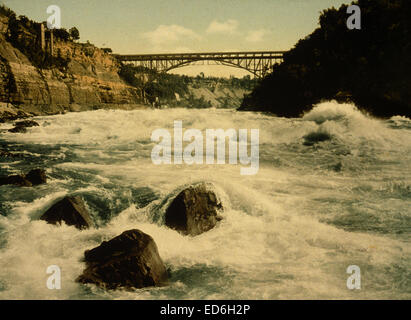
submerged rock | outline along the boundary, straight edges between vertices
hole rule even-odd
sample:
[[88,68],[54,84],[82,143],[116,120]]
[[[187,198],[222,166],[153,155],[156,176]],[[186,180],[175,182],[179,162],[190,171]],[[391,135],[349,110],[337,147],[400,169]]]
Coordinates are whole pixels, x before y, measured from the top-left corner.
[[32,127],[39,126],[39,125],[36,121],[32,120],[22,120],[24,121],[20,121],[15,124],[16,128],[17,126],[24,127]]
[[21,155],[12,153],[4,150],[0,150],[0,157],[3,158],[16,158],[21,157]]
[[157,246],[152,237],[139,230],[135,229],[124,232],[109,241],[105,241],[99,246],[93,249],[85,251],[86,268],[76,281],[82,283],[93,283],[108,289],[114,289],[119,287],[132,288],[139,288],[164,285],[167,281],[168,275],[164,264],[159,255]]
[[167,209],[165,215],[165,224],[169,227],[176,230],[182,234],[195,236],[205,232],[215,227],[218,221],[222,220],[222,218],[219,214],[223,208],[221,203],[214,191],[205,182],[197,185],[188,187],[179,193]]
[[9,132],[14,133],[25,133],[27,132],[27,128],[24,126],[16,126],[13,128],[8,130]]
[[319,132],[312,132],[303,137],[304,139],[304,143],[302,143],[306,146],[312,146],[317,143],[329,140],[331,140],[332,136],[328,133],[324,132],[317,131]]
[[[28,187],[34,186],[46,183],[47,182],[47,178],[45,170],[41,169],[33,169],[35,170],[31,170],[28,174],[24,175],[25,174],[17,175],[13,175],[6,177],[0,177],[0,185],[14,185]],[[2,155],[0,152],[0,156]]]
[[60,224],[64,221],[67,225],[74,226],[79,229],[85,229],[91,227],[93,223],[89,213],[85,206],[84,202],[82,198],[78,196],[72,197],[67,197],[59,201],[43,214],[40,219],[46,221],[51,224]]
[[27,128],[30,127],[39,126],[39,125],[36,121],[32,120],[24,120],[15,123],[15,127],[11,129],[8,130],[9,132],[14,133],[25,133],[27,132]]
[[34,186],[47,183],[47,180],[46,171],[42,169],[33,169],[35,170],[31,170],[27,175],[26,173],[25,179],[26,179],[31,182],[32,185]]
[[4,177],[0,177],[0,186],[5,185],[13,185],[25,187],[31,187],[32,185],[32,183],[28,180],[26,179],[24,175],[10,175],[12,176]]
[[343,166],[342,162],[339,162],[335,164],[330,167],[333,171],[337,172],[341,172],[343,168]]
[[14,156],[10,153],[10,152],[2,150],[0,150],[0,157],[2,157],[6,158]]

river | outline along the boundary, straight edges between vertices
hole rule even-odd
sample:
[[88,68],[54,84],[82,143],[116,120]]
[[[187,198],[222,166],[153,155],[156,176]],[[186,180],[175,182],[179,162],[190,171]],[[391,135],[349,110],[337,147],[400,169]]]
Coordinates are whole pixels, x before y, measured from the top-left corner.
[[[0,144],[12,152],[20,153],[22,157],[1,161],[0,175],[24,172],[37,167],[47,169],[48,184],[32,188],[0,186],[0,299],[382,299],[411,299],[411,245],[411,120],[403,117],[394,117],[389,120],[378,120],[362,113],[352,105],[338,105],[334,102],[324,102],[301,118],[289,119],[256,113],[213,109],[178,109],[125,111],[105,110],[36,117],[39,127],[29,128],[27,133],[0,132]],[[153,237],[171,276],[169,286],[128,291],[124,290],[105,291],[93,285],[80,285],[73,280],[84,270],[83,252],[134,227]],[[240,175],[240,165],[153,165],[151,152],[155,144],[150,138],[153,130],[163,128],[173,131],[173,120],[181,120],[184,129],[195,128],[203,131],[209,128],[259,129],[259,169],[256,175]],[[223,219],[217,227],[197,237],[187,237],[165,227],[162,219],[165,209],[163,199],[186,186],[201,181],[214,182],[224,206]],[[49,225],[38,219],[53,203],[64,196],[75,194],[84,198],[98,228],[80,231],[73,227]],[[62,290],[49,290],[46,286],[48,265],[57,265],[61,268]],[[347,268],[352,264],[361,269],[361,290],[347,289]],[[12,124],[1,124],[0,129],[8,129]]]

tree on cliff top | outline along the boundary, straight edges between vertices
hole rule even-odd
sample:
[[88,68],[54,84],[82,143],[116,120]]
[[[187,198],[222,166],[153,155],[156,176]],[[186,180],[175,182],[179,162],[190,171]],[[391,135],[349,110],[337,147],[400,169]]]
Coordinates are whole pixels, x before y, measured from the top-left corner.
[[4,5],[2,4],[0,4],[0,15],[3,15],[7,17],[11,17],[14,16],[15,18],[16,14],[13,11]]
[[69,31],[69,33],[72,39],[74,40],[78,40],[80,39],[80,35],[79,31],[76,27],[72,27]]

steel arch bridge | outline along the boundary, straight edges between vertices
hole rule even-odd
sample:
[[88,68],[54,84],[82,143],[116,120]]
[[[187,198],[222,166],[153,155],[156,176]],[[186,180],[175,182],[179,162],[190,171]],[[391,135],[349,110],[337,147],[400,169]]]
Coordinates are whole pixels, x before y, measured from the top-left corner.
[[194,64],[201,62],[205,63],[229,66],[244,69],[252,73],[257,77],[261,78],[271,71],[276,63],[282,62],[285,51],[253,51],[251,52],[219,52],[197,53],[192,53],[152,54],[132,54],[128,55],[114,54],[117,59],[122,62],[128,62],[132,63],[136,66],[140,66],[160,72],[167,72],[174,69]]

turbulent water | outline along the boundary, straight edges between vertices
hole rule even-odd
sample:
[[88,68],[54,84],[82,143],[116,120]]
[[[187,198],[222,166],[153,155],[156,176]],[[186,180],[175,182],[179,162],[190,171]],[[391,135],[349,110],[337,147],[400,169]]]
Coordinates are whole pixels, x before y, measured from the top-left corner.
[[[411,120],[398,116],[384,122],[363,114],[353,106],[330,102],[319,105],[301,119],[278,118],[262,114],[210,109],[206,110],[173,109],[163,110],[109,111],[105,110],[35,118],[41,126],[31,128],[24,134],[0,132],[0,144],[9,151],[19,153],[21,158],[1,159],[1,175],[25,172],[34,168],[46,168],[50,181],[45,185],[29,188],[0,186],[0,299],[319,299],[411,299],[411,245]],[[134,227],[153,236],[171,276],[169,286],[130,291],[105,291],[93,285],[78,284],[74,280],[84,270],[83,251],[97,246],[102,242]],[[173,120],[183,120],[183,129],[256,128],[260,129],[260,170],[255,176],[240,176],[240,165],[153,165],[150,154],[154,144],[150,139],[153,129],[166,128],[172,132]],[[201,181],[214,182],[225,208],[222,222],[215,228],[197,237],[185,237],[163,225],[163,217],[168,198],[186,186]],[[84,198],[98,228],[80,231],[73,227],[49,225],[38,219],[52,204],[66,195],[75,194]],[[46,269],[50,264],[61,267],[62,290],[48,290]],[[361,268],[361,290],[347,290],[347,268],[352,264]],[[0,129],[9,129],[11,124],[3,124]]]

